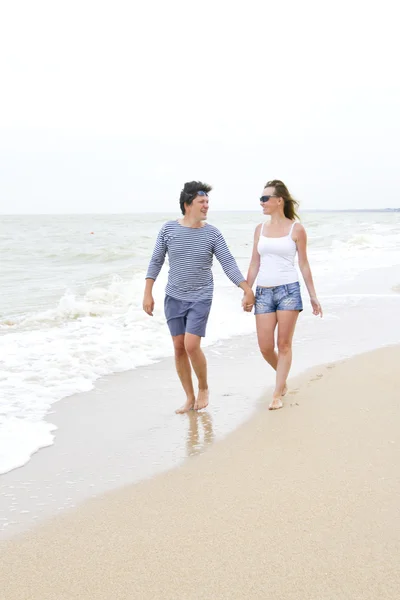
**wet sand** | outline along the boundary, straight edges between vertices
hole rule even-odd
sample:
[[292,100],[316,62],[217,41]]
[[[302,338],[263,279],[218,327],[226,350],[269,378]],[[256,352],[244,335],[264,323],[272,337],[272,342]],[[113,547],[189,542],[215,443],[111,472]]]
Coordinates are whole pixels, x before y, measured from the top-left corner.
[[[205,348],[208,361],[211,396],[210,411],[200,421],[175,415],[173,410],[183,402],[181,386],[176,375],[172,358],[165,358],[157,363],[99,379],[91,391],[74,395],[54,404],[46,419],[57,426],[54,444],[37,452],[25,466],[0,476],[0,540],[24,531],[52,516],[66,513],[87,499],[150,477],[181,464],[186,458],[203,452],[214,441],[218,441],[238,427],[250,417],[260,404],[265,405],[274,377],[273,369],[262,360],[254,333],[221,341]],[[356,289],[365,290],[363,280],[358,279],[343,297],[343,307],[339,317],[331,311],[328,298],[323,298],[325,314],[323,319],[317,319],[306,309],[300,317],[294,341],[294,357],[291,375],[296,376],[314,365],[333,362],[399,340],[400,322],[399,295],[392,293],[392,308],[383,320],[376,316],[377,298],[367,296],[362,298],[362,311],[352,295]]]
[[[172,358],[166,358],[157,363],[100,379],[93,390],[72,396],[55,404],[47,419],[57,426],[55,444],[37,452],[27,464],[0,477],[0,540],[27,530],[52,516],[71,510],[83,501],[114,489],[146,479],[180,464],[187,458],[202,453],[213,442],[219,440],[239,426],[256,410],[257,403],[268,382],[272,383],[274,375],[272,370],[263,360],[252,336],[244,336],[206,348],[212,394],[210,410],[195,418],[174,414],[184,399]],[[250,388],[246,377],[252,378]]]
[[202,599],[365,600],[381,598],[388,600],[399,598],[400,512],[398,508],[400,494],[398,425],[400,414],[400,347],[390,347],[312,370],[294,380],[283,410],[271,412],[261,409],[239,429],[178,468],[141,483],[90,500],[74,511],[59,517],[28,533],[2,543],[2,598],[9,600],[61,600]]

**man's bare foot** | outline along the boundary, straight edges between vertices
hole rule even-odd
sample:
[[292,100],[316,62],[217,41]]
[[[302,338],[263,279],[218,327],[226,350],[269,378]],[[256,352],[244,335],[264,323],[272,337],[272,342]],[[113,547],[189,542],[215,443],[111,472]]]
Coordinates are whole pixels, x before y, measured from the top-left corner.
[[194,405],[194,410],[199,410],[203,409],[207,407],[209,402],[209,393],[208,389],[202,389],[200,390],[199,390],[197,398]]
[[283,408],[283,403],[281,399],[281,397],[277,396],[275,397],[273,397],[273,399],[269,406],[269,410],[275,410]]
[[178,414],[183,414],[190,411],[191,410],[193,410],[195,404],[195,400],[193,399],[188,399],[185,404],[180,407],[181,408],[176,409],[175,413]]

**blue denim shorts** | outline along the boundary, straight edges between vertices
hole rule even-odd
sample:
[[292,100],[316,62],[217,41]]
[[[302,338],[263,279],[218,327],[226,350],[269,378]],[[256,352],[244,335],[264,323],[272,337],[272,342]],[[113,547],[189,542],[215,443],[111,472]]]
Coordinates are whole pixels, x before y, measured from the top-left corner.
[[285,310],[302,311],[303,307],[299,282],[292,283],[273,287],[263,287],[257,286],[255,298],[255,314],[262,314]]
[[183,301],[166,295],[164,302],[164,310],[171,336],[181,335],[186,333],[190,333],[201,337],[205,337],[207,323],[211,307],[212,300],[204,300],[193,302]]

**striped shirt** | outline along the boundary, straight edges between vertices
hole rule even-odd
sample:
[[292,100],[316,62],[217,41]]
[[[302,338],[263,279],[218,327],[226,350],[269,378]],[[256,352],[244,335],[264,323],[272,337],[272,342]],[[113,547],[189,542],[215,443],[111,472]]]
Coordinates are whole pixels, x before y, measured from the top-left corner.
[[176,221],[169,221],[163,225],[158,235],[152,257],[147,272],[146,279],[156,279],[164,263],[166,254],[168,254],[169,264],[168,280],[165,291],[167,295],[180,300],[191,302],[195,301],[212,299],[214,288],[212,270],[213,256],[215,255],[227,276],[234,284],[238,285],[245,280],[238,267],[220,231],[214,226],[207,223],[201,228],[192,228],[183,226]]

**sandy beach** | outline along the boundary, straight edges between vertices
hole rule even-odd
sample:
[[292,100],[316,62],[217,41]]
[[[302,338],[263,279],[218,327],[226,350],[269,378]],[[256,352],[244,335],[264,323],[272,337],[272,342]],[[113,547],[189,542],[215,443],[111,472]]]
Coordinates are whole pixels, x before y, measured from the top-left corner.
[[[400,594],[400,516],[398,505],[400,490],[398,425],[399,421],[400,347],[387,347],[334,364],[316,368],[292,380],[283,411],[267,412],[267,397],[250,420],[224,439],[208,447],[205,453],[192,457],[180,467],[143,482],[104,495],[21,536],[2,543],[1,600],[29,600],[230,599],[338,600],[397,599]],[[201,415],[191,414],[188,419],[201,419]]]

